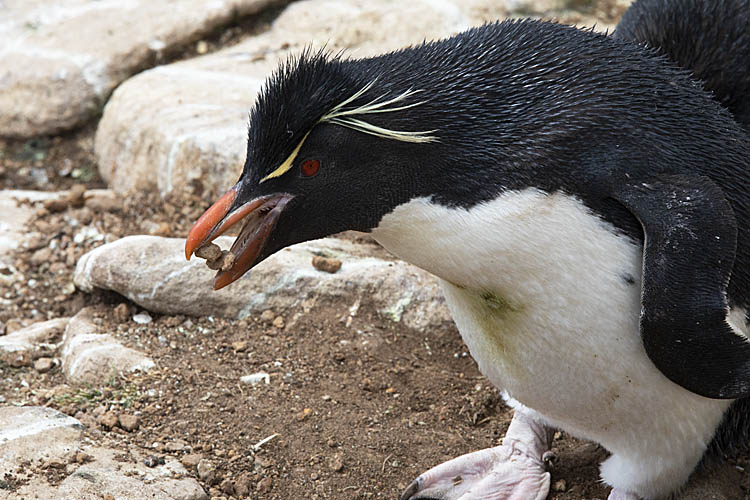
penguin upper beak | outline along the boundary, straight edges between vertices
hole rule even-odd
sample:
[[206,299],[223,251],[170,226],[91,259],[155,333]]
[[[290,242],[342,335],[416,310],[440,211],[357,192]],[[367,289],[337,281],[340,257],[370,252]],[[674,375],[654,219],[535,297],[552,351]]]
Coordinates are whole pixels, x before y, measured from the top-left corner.
[[281,193],[259,196],[237,206],[239,183],[224,194],[195,222],[186,239],[185,254],[188,261],[197,249],[211,242],[241,220],[245,219],[240,233],[230,249],[235,258],[229,269],[223,269],[218,272],[214,281],[214,289],[218,290],[239,278],[255,264],[287,203],[292,199],[293,195]]

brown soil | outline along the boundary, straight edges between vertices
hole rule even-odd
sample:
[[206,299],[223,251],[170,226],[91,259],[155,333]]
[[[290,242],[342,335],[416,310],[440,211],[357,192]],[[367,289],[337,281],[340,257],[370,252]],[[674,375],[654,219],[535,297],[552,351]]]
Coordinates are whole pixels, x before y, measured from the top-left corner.
[[[29,226],[31,247],[17,254],[14,266],[26,275],[24,281],[0,285],[0,296],[8,301],[0,311],[0,335],[35,321],[74,314],[83,307],[93,305],[103,330],[114,333],[125,343],[152,356],[158,367],[148,374],[114,378],[105,387],[67,386],[58,367],[42,375],[29,366],[14,368],[0,361],[0,393],[7,404],[48,405],[82,420],[93,440],[123,449],[122,460],[130,460],[129,450],[139,450],[153,461],[170,454],[182,460],[213,498],[312,499],[396,498],[412,479],[429,467],[467,452],[499,444],[512,414],[474,364],[455,328],[426,332],[412,331],[363,307],[349,327],[340,320],[348,305],[337,303],[324,304],[290,328],[273,311],[250,320],[232,321],[218,318],[153,315],[154,321],[142,326],[131,319],[140,309],[114,293],[85,294],[70,287],[75,262],[83,253],[109,239],[143,233],[182,237],[207,204],[196,195],[164,200],[142,193],[101,208],[65,206],[58,212],[39,206],[37,219]],[[89,188],[105,187],[95,168],[92,127],[63,136],[22,142],[0,141],[0,189],[61,190],[80,183]],[[560,460],[552,467],[553,500],[606,498],[608,489],[599,484],[598,464],[607,454],[597,446],[557,433],[554,442]],[[105,425],[104,411],[139,417],[138,428],[131,431]],[[75,243],[76,228],[71,221],[94,225],[106,238]],[[263,371],[270,375],[269,384],[247,385],[238,382],[241,376]],[[0,479],[0,489],[14,489],[26,479],[19,475]],[[199,457],[212,463],[217,471],[199,476],[195,463]],[[64,470],[48,470],[43,474],[53,485],[64,478]],[[231,36],[208,41],[219,45],[235,39]],[[52,239],[58,241],[55,252],[44,252]],[[736,464],[748,465],[747,457]]]

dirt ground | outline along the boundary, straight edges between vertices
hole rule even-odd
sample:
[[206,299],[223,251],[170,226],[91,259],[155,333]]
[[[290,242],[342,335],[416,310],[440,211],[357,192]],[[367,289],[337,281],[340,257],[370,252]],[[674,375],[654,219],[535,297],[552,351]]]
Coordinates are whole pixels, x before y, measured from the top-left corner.
[[[394,498],[422,471],[458,455],[500,443],[512,414],[479,371],[454,328],[427,332],[412,331],[363,307],[350,326],[340,320],[349,306],[339,303],[323,304],[289,329],[274,311],[251,320],[231,321],[217,318],[156,315],[150,324],[141,325],[131,319],[141,309],[112,292],[84,293],[71,287],[72,273],[79,255],[103,242],[75,243],[73,220],[87,224],[93,222],[101,233],[119,237],[138,233],[182,237],[207,205],[198,194],[163,200],[154,195],[135,195],[103,207],[37,207],[37,216],[30,226],[32,247],[16,255],[15,266],[25,274],[26,281],[9,285],[0,280],[0,294],[8,303],[0,312],[0,335],[35,321],[72,315],[85,306],[96,306],[97,321],[126,344],[149,354],[158,366],[148,374],[114,378],[105,387],[67,386],[58,367],[42,374],[29,367],[14,368],[0,362],[0,392],[6,403],[50,406],[81,420],[94,440],[124,449],[137,449],[155,459],[171,454],[182,461],[212,497],[274,499],[323,499]],[[61,190],[80,183],[89,188],[105,187],[94,166],[93,125],[67,135],[23,141],[0,141],[0,189]],[[609,490],[599,483],[598,464],[607,454],[602,448],[557,433],[554,442],[559,458],[552,468],[551,500],[605,499]],[[131,431],[106,425],[105,412],[139,416],[138,427]],[[241,376],[262,371],[270,374],[269,383],[252,386],[238,383]],[[0,478],[0,489],[13,489],[23,477]],[[200,458],[213,463],[215,471],[196,470]],[[61,472],[47,471],[51,484],[62,480]],[[59,240],[57,252],[45,252],[51,239]],[[750,456],[733,462],[739,466],[750,466]],[[212,44],[227,42],[217,37]]]

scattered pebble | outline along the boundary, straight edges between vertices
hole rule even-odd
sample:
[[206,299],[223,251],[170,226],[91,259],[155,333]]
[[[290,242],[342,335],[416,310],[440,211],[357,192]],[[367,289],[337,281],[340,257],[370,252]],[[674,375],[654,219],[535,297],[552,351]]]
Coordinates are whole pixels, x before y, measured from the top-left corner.
[[330,465],[330,469],[335,472],[340,472],[342,471],[344,467],[344,463],[342,458],[338,456],[336,456],[331,460]]
[[171,452],[177,452],[182,451],[185,449],[186,445],[183,441],[179,440],[174,440],[176,441],[171,441],[165,445],[165,450]]
[[202,454],[198,453],[194,453],[192,454],[188,454],[182,457],[181,462],[184,467],[191,469],[197,467],[198,464],[203,458]]
[[333,274],[340,270],[342,264],[341,260],[334,258],[326,257],[315,255],[312,259],[312,263],[313,267],[321,271]]
[[277,316],[273,321],[273,323],[272,323],[275,328],[282,329],[284,328],[285,324],[284,320],[282,316]]
[[49,371],[54,367],[55,363],[54,359],[46,357],[38,358],[34,363],[34,368],[37,372],[41,373],[45,373]]
[[142,312],[132,316],[133,321],[139,324],[147,324],[151,322],[152,321],[152,317],[146,312]]
[[115,307],[113,311],[115,320],[119,323],[126,323],[129,319],[131,315],[131,309],[128,304],[123,302],[119,304]]
[[198,462],[197,466],[197,470],[199,478],[209,483],[211,483],[215,477],[215,467],[209,460],[203,459]]
[[309,408],[305,408],[304,410],[296,415],[296,420],[300,422],[305,420],[311,415],[313,411]]
[[259,372],[251,374],[240,377],[240,382],[245,384],[254,385],[258,385],[261,381],[266,384],[270,384],[270,375],[265,372]]
[[75,462],[79,464],[85,464],[90,462],[94,460],[93,456],[82,451],[78,451],[75,455],[74,458]]
[[147,457],[143,462],[146,466],[152,468],[160,465],[164,465],[165,463],[165,458],[161,456],[152,455],[152,456]]
[[249,472],[245,472],[236,480],[235,487],[235,496],[239,498],[245,498],[249,496],[250,492],[252,476]]
[[19,351],[3,352],[0,358],[2,361],[11,367],[17,368],[30,366],[32,363],[32,356],[30,351],[24,350]]
[[567,489],[567,484],[565,479],[560,479],[556,481],[555,481],[553,485],[553,491],[558,492],[565,492]]
[[233,480],[228,477],[221,482],[220,486],[220,490],[230,496],[234,496],[236,492],[235,484]]
[[133,431],[139,428],[140,424],[140,420],[138,416],[124,413],[119,415],[118,420],[121,427],[127,431]]
[[208,44],[205,40],[201,40],[197,42],[196,47],[196,53],[202,55],[208,52]]
[[231,343],[232,347],[235,352],[243,352],[247,350],[248,346],[248,341],[236,341]]
[[272,322],[275,318],[276,316],[273,310],[268,309],[263,311],[260,317],[261,321],[266,322]]
[[101,415],[97,418],[97,422],[104,427],[108,429],[111,429],[117,426],[118,422],[118,417],[115,413],[110,411],[105,413]]
[[271,477],[264,477],[257,482],[256,488],[258,492],[262,494],[269,493],[272,488],[273,481]]

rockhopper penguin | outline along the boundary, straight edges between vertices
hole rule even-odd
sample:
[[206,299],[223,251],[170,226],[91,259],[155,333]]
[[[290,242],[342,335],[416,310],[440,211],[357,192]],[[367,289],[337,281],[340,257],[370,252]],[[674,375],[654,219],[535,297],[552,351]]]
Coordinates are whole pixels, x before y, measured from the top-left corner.
[[[601,478],[613,488],[609,500],[657,499],[677,491],[701,462],[746,446],[750,427],[750,327],[750,138],[730,113],[688,72],[623,30],[616,38],[549,22],[526,20],[488,24],[449,38],[366,59],[351,59],[308,50],[286,63],[268,80],[251,112],[246,164],[240,180],[197,221],[186,242],[187,257],[238,221],[244,224],[231,250],[235,263],[217,274],[215,288],[226,286],[268,256],[289,245],[347,230],[369,231],[387,250],[439,277],[456,324],[480,369],[501,391],[516,413],[501,446],[461,456],[421,474],[404,492],[402,499],[545,499],[551,482],[544,460],[555,427],[600,444],[612,453],[601,466]],[[678,1],[638,1],[632,8],[656,17]],[[748,1],[725,1],[743,8],[745,16],[709,19],[718,26],[748,21]],[[691,35],[706,23],[687,21]]]

